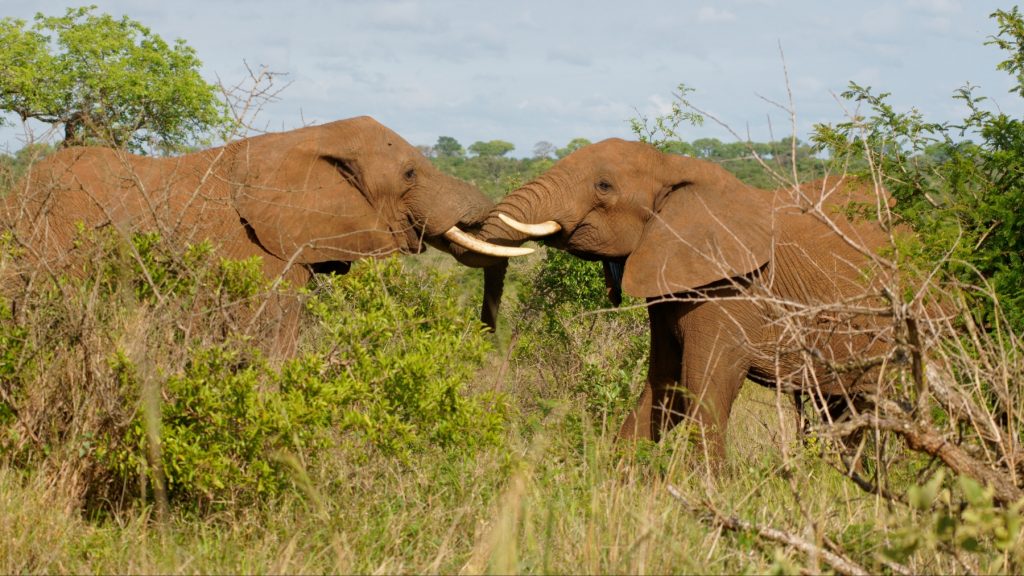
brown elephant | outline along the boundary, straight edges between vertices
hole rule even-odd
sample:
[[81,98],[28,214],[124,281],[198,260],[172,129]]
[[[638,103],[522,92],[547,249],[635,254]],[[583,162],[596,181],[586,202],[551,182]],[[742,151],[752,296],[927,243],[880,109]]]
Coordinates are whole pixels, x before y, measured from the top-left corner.
[[877,252],[891,237],[875,220],[845,218],[837,208],[855,199],[877,208],[874,192],[836,179],[804,185],[797,194],[794,190],[765,191],[747,186],[719,166],[709,162],[661,152],[647,144],[611,139],[582,148],[557,163],[547,172],[504,198],[480,229],[482,240],[516,246],[532,236],[586,259],[603,261],[613,303],[621,291],[648,300],[651,350],[647,382],[638,403],[621,427],[620,437],[657,439],[687,417],[700,426],[709,452],[719,462],[724,455],[724,435],[731,407],[745,378],[764,385],[779,385],[790,391],[814,392],[823,400],[843,398],[876,385],[870,363],[859,360],[884,353],[891,338],[886,321],[864,311],[884,305],[878,294],[885,272]]
[[[283,277],[295,285],[302,285],[316,272],[346,272],[354,259],[399,253],[419,253],[429,244],[450,252],[454,242],[488,250],[459,229],[478,225],[494,204],[470,184],[440,173],[416,148],[370,117],[356,118],[239,140],[225,146],[175,157],[158,158],[138,156],[107,148],[81,147],[63,149],[37,163],[5,201],[5,215],[19,242],[40,266],[57,271],[71,255],[78,222],[88,229],[112,226],[122,233],[149,229],[178,244],[210,239],[221,256],[238,258],[260,255],[267,278]],[[505,260],[497,259],[487,271],[482,320],[493,328],[504,277]],[[496,252],[500,257],[520,253]]]

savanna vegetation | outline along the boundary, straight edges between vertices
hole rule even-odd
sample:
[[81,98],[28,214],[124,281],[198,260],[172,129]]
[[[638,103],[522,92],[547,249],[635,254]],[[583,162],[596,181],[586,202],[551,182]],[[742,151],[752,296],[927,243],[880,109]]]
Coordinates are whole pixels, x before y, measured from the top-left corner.
[[[684,88],[670,116],[634,121],[637,136],[672,151],[717,161],[755,185],[773,189],[834,172],[877,181],[898,199],[892,211],[850,207],[855,217],[880,217],[916,229],[914,237],[896,235],[887,256],[897,273],[886,295],[897,339],[882,364],[890,395],[875,399],[875,408],[840,422],[824,421],[807,408],[808,428],[801,435],[791,397],[750,383],[733,411],[728,463],[718,474],[709,474],[689,428],[681,426],[659,444],[618,445],[613,438],[644,377],[648,350],[647,320],[642,301],[609,310],[600,266],[552,250],[512,262],[498,334],[486,334],[476,319],[481,275],[441,254],[358,262],[346,276],[323,276],[300,292],[304,310],[296,353],[283,358],[267,349],[267,303],[280,288],[264,280],[255,261],[220,260],[206,242],[177,251],[155,234],[80,230],[77,248],[90,254],[79,271],[40,274],[27,284],[18,275],[25,251],[8,232],[0,245],[0,572],[120,572],[772,573],[1017,573],[1024,570],[1022,429],[1024,364],[1024,220],[1024,121],[991,109],[971,87],[954,94],[971,112],[960,124],[938,124],[888,105],[885,94],[853,84],[843,98],[861,103],[861,115],[820,127],[809,142],[748,143],[685,139],[686,124],[702,117]],[[587,141],[538,145],[530,158],[510,158],[508,143],[497,140],[464,146],[448,135],[422,150],[441,167],[498,197]],[[1024,80],[1024,18],[1014,9],[993,14],[994,42],[1005,51],[999,67]],[[39,34],[60,22],[64,30],[144,30],[134,23],[110,21],[85,10],[27,25],[4,20],[2,34]],[[121,119],[90,114],[75,139],[131,147],[141,143],[132,132],[87,127]],[[4,194],[49,145],[36,144],[3,157]],[[19,57],[21,43],[2,44],[0,62]],[[260,106],[233,100],[235,122]],[[174,153],[175,137],[150,153]],[[19,101],[0,84],[1,103]],[[67,101],[61,114],[85,110]]]

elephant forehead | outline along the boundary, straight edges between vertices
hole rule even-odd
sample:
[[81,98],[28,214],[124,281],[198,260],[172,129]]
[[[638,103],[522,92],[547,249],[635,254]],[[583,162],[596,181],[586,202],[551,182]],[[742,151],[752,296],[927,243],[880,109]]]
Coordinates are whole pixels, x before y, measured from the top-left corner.
[[662,155],[654,148],[644,144],[635,142],[617,142],[606,145],[602,142],[581,149],[562,160],[556,167],[587,182],[604,178],[620,186],[631,186],[656,183],[661,172]]

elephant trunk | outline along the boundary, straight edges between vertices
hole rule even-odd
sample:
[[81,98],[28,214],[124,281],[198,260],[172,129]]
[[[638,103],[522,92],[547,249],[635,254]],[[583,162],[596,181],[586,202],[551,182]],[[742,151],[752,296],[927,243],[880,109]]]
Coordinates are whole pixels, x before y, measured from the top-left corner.
[[[472,214],[466,217],[459,227],[481,240],[501,246],[517,247],[531,237],[515,230],[500,219],[498,214],[505,214],[522,221],[530,221],[535,213],[549,214],[549,203],[541,201],[550,196],[546,186],[540,181],[534,181],[511,193],[496,206],[488,202],[486,207],[474,221]],[[481,321],[493,331],[496,326],[508,263],[508,259],[480,254],[453,243],[449,243],[439,247],[453,255],[461,264],[472,267],[484,268],[484,291],[481,312]]]
[[484,287],[480,315],[480,319],[492,332],[496,329],[507,266],[507,258],[485,256],[469,249],[452,240],[451,232],[454,227],[477,238],[481,226],[491,213],[495,205],[493,201],[471,184],[444,174],[437,173],[433,176],[440,182],[443,194],[431,193],[416,195],[411,210],[413,220],[420,223],[424,239],[437,249],[450,253],[462,264],[484,268]]
[[[505,215],[521,222],[531,223],[542,220],[558,219],[563,216],[553,200],[556,196],[546,179],[542,178],[534,181],[510,193],[496,205],[487,217],[476,227],[470,230],[477,238],[498,246],[518,246],[533,238],[528,234],[518,231],[501,219],[499,215]],[[500,259],[465,251],[452,254],[464,265],[479,267],[491,266]]]
[[459,179],[439,173],[436,177],[440,183],[438,190],[415,195],[416,200],[410,207],[413,218],[421,225],[424,236],[429,239],[440,238],[453,226],[457,226],[464,231],[469,231],[478,226],[487,216],[494,206],[494,202],[472,185]]

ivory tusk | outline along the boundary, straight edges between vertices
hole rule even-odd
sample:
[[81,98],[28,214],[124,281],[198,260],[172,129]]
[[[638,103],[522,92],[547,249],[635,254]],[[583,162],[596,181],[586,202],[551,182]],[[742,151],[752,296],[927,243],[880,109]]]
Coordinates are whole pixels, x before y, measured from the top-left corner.
[[473,237],[459,229],[457,226],[453,226],[443,234],[446,238],[453,243],[463,247],[474,252],[486,255],[506,258],[526,255],[534,252],[534,249],[523,247],[502,246],[489,243]]
[[515,230],[533,237],[537,237],[546,236],[557,232],[561,230],[561,226],[555,221],[548,221],[537,224],[526,224],[518,221],[500,212],[497,217],[507,225]]

